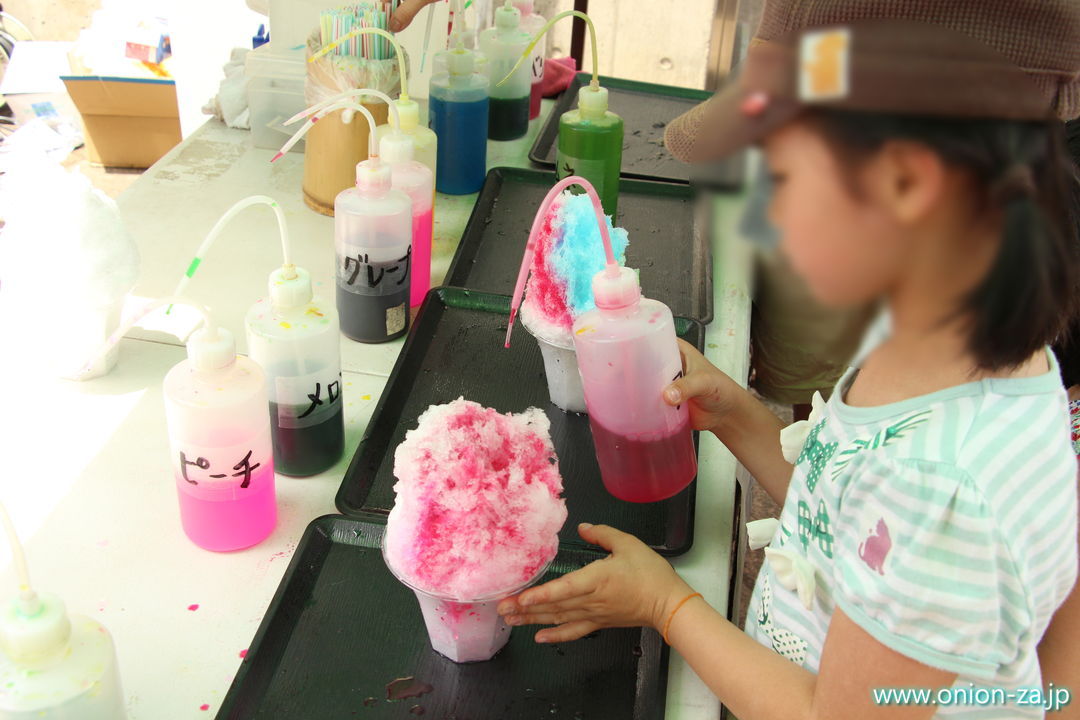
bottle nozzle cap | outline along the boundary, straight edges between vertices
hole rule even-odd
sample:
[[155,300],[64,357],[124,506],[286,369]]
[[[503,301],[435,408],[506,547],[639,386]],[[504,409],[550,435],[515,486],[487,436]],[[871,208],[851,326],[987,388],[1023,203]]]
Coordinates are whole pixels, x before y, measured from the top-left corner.
[[279,268],[270,273],[269,280],[269,293],[271,304],[275,310],[286,310],[307,305],[313,298],[312,284],[310,274],[303,268],[292,266],[288,268]]
[[447,53],[447,68],[450,74],[455,76],[470,75],[474,70],[475,61],[473,52],[465,49],[459,46]]
[[48,659],[67,647],[71,632],[70,622],[64,604],[60,598],[46,592],[37,597],[36,611],[27,612],[24,604],[25,598],[14,598],[0,609],[0,650],[17,664],[31,664]]
[[399,123],[400,129],[404,132],[409,132],[419,126],[419,106],[417,102],[413,100],[403,100],[399,98],[395,102],[398,111]]
[[605,87],[596,86],[595,88],[589,85],[580,88],[578,96],[578,101],[579,109],[584,113],[590,115],[603,115],[609,108],[608,91]]
[[512,6],[509,1],[506,4],[496,9],[495,14],[495,26],[500,29],[511,30],[516,29],[520,24],[521,12],[516,8]]
[[592,281],[592,287],[596,305],[599,309],[619,309],[632,305],[638,301],[641,296],[638,275],[633,269],[611,265],[595,274]]
[[378,160],[374,158],[360,162],[356,167],[356,187],[365,193],[376,194],[383,194],[391,189],[391,175],[389,165]]
[[225,328],[216,328],[213,336],[209,336],[207,328],[201,328],[192,334],[187,344],[187,355],[196,370],[205,371],[218,370],[229,366],[236,361],[236,347],[233,334]]
[[380,142],[380,157],[383,162],[390,165],[413,160],[415,155],[415,148],[413,138],[403,133],[391,132],[383,136]]

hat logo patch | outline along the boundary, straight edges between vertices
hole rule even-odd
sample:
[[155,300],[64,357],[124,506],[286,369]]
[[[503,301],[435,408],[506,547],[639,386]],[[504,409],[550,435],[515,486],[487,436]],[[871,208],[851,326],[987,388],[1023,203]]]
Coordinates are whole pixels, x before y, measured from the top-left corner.
[[807,102],[844,98],[850,93],[849,81],[851,34],[848,28],[806,33],[801,39],[799,67],[799,96],[802,101]]

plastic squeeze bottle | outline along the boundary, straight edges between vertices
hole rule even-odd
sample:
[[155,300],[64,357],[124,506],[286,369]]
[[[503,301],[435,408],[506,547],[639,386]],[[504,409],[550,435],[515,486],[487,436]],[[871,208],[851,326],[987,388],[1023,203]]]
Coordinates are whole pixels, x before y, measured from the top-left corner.
[[238,201],[220,217],[197,250],[173,295],[180,298],[214,242],[233,218],[248,207],[265,204],[274,211],[278,226],[284,265],[270,274],[268,299],[260,299],[249,309],[245,324],[249,356],[266,372],[275,470],[282,474],[300,476],[317,474],[333,465],[341,455],[344,445],[344,426],[341,400],[340,355],[337,314],[332,304],[314,296],[309,272],[292,264],[287,226],[281,206],[271,197],[257,194]]
[[[530,120],[535,119],[539,115],[542,98],[542,85],[546,52],[546,37],[541,37],[532,50],[529,61],[532,76],[530,96],[529,115]],[[514,5],[521,14],[521,28],[531,37],[536,37],[542,30],[546,20],[541,15],[535,12],[534,5],[534,0],[514,0]]]
[[68,614],[62,600],[57,595],[32,591],[23,552],[6,511],[0,505],[0,514],[12,547],[21,587],[19,593],[0,606],[0,718],[8,720],[122,720],[126,716],[113,640],[105,627],[88,617]]
[[411,138],[403,133],[392,133],[384,136],[380,144],[380,154],[382,161],[391,167],[391,186],[402,191],[408,195],[412,203],[412,260],[410,282],[410,307],[419,307],[431,286],[431,262],[433,233],[434,177],[427,167],[414,159],[414,147]]
[[314,295],[310,275],[305,269],[287,263],[270,274],[268,298],[259,299],[249,310],[245,324],[249,354],[266,372],[275,469],[280,473],[293,476],[310,476],[328,469],[338,461],[344,449],[344,429],[338,317],[333,303]]
[[554,23],[565,17],[576,16],[585,19],[590,32],[592,54],[593,74],[589,85],[579,90],[577,108],[567,111],[560,117],[556,157],[556,169],[559,180],[576,174],[590,181],[601,198],[604,212],[614,217],[617,209],[624,129],[623,119],[608,109],[608,91],[599,84],[596,34],[592,21],[583,12],[567,11],[556,16],[549,21],[526,49],[527,55]]
[[594,443],[604,485],[616,498],[632,502],[652,502],[669,498],[685,488],[696,476],[696,459],[687,406],[670,407],[661,399],[664,388],[683,374],[671,310],[662,303],[641,296],[636,271],[610,264],[593,278],[593,289],[597,308],[580,316],[574,324],[574,339]]
[[446,53],[447,72],[433,75],[430,82],[429,101],[429,124],[439,138],[436,187],[439,192],[454,195],[470,194],[479,191],[483,184],[486,174],[489,109],[489,80],[475,71],[474,51],[464,49],[460,37],[455,48]]
[[[395,339],[407,332],[409,322],[412,227],[412,202],[406,193],[392,186],[391,167],[380,159],[372,134],[369,158],[356,166],[356,186],[342,191],[335,200],[336,295],[341,330],[348,337],[359,342],[380,343]],[[374,120],[367,114],[370,123]]]
[[528,131],[532,74],[531,67],[515,63],[530,44],[530,35],[521,28],[521,14],[513,5],[511,0],[506,0],[505,4],[495,10],[495,25],[481,32],[479,40],[480,50],[487,56],[488,75],[492,83],[502,78],[506,80],[491,88],[489,116],[488,137],[492,140],[502,141],[513,140],[524,136]]
[[208,322],[187,342],[188,358],[172,368],[164,379],[165,407],[182,525],[189,538],[202,548],[214,551],[231,551],[253,546],[269,536],[277,521],[274,466],[265,373],[254,360],[237,355],[233,334]]

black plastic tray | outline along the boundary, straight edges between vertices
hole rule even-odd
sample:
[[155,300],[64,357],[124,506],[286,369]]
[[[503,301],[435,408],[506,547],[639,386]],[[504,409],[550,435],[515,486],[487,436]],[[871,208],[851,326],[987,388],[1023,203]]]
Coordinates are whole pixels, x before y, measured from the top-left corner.
[[[620,184],[619,215],[615,223],[629,232],[626,265],[639,270],[643,293],[668,305],[674,315],[691,318],[707,324],[713,319],[713,273],[711,249],[707,233],[695,221],[695,192],[688,186],[662,182],[624,179]],[[489,171],[447,274],[445,284],[499,294],[512,295],[535,212],[556,180],[554,172],[499,167]]]
[[[736,189],[742,185],[744,173],[744,154],[738,153],[723,161],[712,165],[694,166],[680,162],[665,149],[663,139],[667,124],[683,113],[712,96],[710,92],[601,76],[600,85],[609,91],[609,109],[624,119],[624,140],[621,173],[622,178],[652,179],[684,183],[695,182],[719,189]],[[579,89],[589,84],[592,75],[588,73],[578,73],[557,101],[530,151],[529,157],[533,162],[554,168],[559,119],[563,113],[576,107]]]
[[[451,402],[461,396],[502,412],[519,412],[531,407],[543,408],[551,421],[551,436],[559,458],[569,516],[559,538],[563,546],[586,546],[575,530],[579,522],[604,523],[633,534],[662,554],[673,556],[685,552],[692,545],[696,481],[674,497],[657,503],[639,504],[620,501],[606,492],[601,480],[587,416],[564,412],[550,403],[539,346],[519,323],[510,349],[503,348],[510,298],[454,288],[437,288],[429,292],[338,490],[335,506],[347,516],[386,515],[394,505],[393,452],[429,405]],[[676,319],[677,329],[683,339],[701,348],[705,337],[702,325],[690,320]]]
[[[515,628],[507,645],[492,661],[458,665],[431,650],[419,608],[412,592],[396,580],[386,568],[379,549],[384,528],[380,521],[324,516],[309,524],[219,711],[218,720],[342,718],[414,718],[418,715],[435,720],[523,720],[556,718],[650,720],[664,717],[668,652],[655,630],[636,628],[604,630],[588,638],[561,645],[538,645],[533,639],[536,628]],[[544,582],[603,556],[596,551],[561,549]],[[411,676],[434,687],[428,694],[395,702],[387,701],[386,685],[397,678]]]

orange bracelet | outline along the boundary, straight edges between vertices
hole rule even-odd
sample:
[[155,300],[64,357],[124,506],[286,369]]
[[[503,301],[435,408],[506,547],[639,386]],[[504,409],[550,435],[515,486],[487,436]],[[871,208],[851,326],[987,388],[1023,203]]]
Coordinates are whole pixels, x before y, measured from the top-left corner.
[[668,632],[672,622],[676,614],[687,602],[696,597],[703,597],[701,593],[695,592],[682,599],[671,612],[665,624],[662,632],[662,636],[666,644],[671,644],[668,640]]

